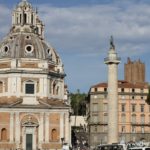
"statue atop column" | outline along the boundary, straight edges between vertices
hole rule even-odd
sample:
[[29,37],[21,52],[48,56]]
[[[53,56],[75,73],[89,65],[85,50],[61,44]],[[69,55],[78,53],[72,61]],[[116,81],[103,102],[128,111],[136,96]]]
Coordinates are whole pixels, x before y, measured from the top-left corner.
[[113,36],[111,36],[110,39],[110,49],[111,49],[115,50],[114,39],[113,41]]

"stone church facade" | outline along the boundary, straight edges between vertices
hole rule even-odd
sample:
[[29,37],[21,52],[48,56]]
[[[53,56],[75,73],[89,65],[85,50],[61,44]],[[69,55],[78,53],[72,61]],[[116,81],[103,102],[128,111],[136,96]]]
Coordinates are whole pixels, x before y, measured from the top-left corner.
[[63,142],[70,144],[70,130],[69,115],[70,107],[67,102],[65,85],[64,81],[65,75],[62,61],[54,48],[45,41],[44,36],[44,26],[35,9],[33,9],[32,5],[25,0],[22,0],[13,11],[12,16],[12,26],[9,33],[6,36],[0,43],[0,149],[14,149],[31,150],[40,149],[55,150],[61,149]]

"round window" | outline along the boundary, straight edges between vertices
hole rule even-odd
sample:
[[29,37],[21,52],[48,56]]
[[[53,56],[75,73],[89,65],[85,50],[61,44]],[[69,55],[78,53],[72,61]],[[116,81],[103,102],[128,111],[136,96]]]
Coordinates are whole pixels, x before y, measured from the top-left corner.
[[32,45],[26,45],[25,50],[27,53],[32,53],[34,48],[33,47]]
[[30,36],[26,36],[26,39],[31,39],[31,37]]
[[3,53],[8,53],[9,49],[9,47],[10,46],[7,45],[3,46],[3,50],[2,48]]

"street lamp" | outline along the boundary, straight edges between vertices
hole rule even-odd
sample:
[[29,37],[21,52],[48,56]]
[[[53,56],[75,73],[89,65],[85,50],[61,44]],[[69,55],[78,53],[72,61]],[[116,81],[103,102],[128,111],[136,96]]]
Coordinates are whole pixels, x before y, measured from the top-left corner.
[[65,138],[63,136],[61,139],[62,144],[63,146],[64,140]]

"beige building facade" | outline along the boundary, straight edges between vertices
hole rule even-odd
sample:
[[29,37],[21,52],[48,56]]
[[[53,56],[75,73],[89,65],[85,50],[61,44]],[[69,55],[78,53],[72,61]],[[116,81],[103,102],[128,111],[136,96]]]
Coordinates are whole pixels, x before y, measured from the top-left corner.
[[[145,101],[148,91],[148,86],[147,84],[143,85],[137,85],[129,83],[125,81],[118,81],[118,96],[119,94],[118,103],[118,107],[119,105],[118,112],[118,123],[119,141],[129,142],[130,141],[138,141],[142,138],[149,142],[150,138],[150,107]],[[92,86],[89,93],[89,104],[88,108],[89,108],[88,112],[89,116],[88,121],[88,127],[90,135],[89,138],[91,145],[96,145],[102,143],[107,143],[108,121],[108,109],[107,88],[107,83],[100,83],[100,84]]]
[[[150,141],[150,107],[145,101],[147,97],[148,91],[148,83],[144,82],[134,82],[134,83],[123,80],[118,80],[118,117],[118,130],[118,136],[119,142],[122,142],[127,143],[131,141],[141,141],[139,140],[143,139],[146,141]],[[87,111],[89,139],[90,145],[93,146],[103,143],[108,143],[108,108],[109,110],[108,103],[108,84],[106,83],[100,83],[96,85],[93,85],[90,89],[88,97]]]
[[70,120],[69,118],[70,106],[67,99],[66,87],[64,82],[65,74],[62,61],[55,49],[45,41],[44,34],[44,26],[42,22],[39,18],[37,12],[27,0],[22,0],[12,12],[12,26],[9,33],[7,35],[0,43],[0,149],[17,149],[30,150],[43,149],[52,150],[61,149],[63,142],[70,144]]

